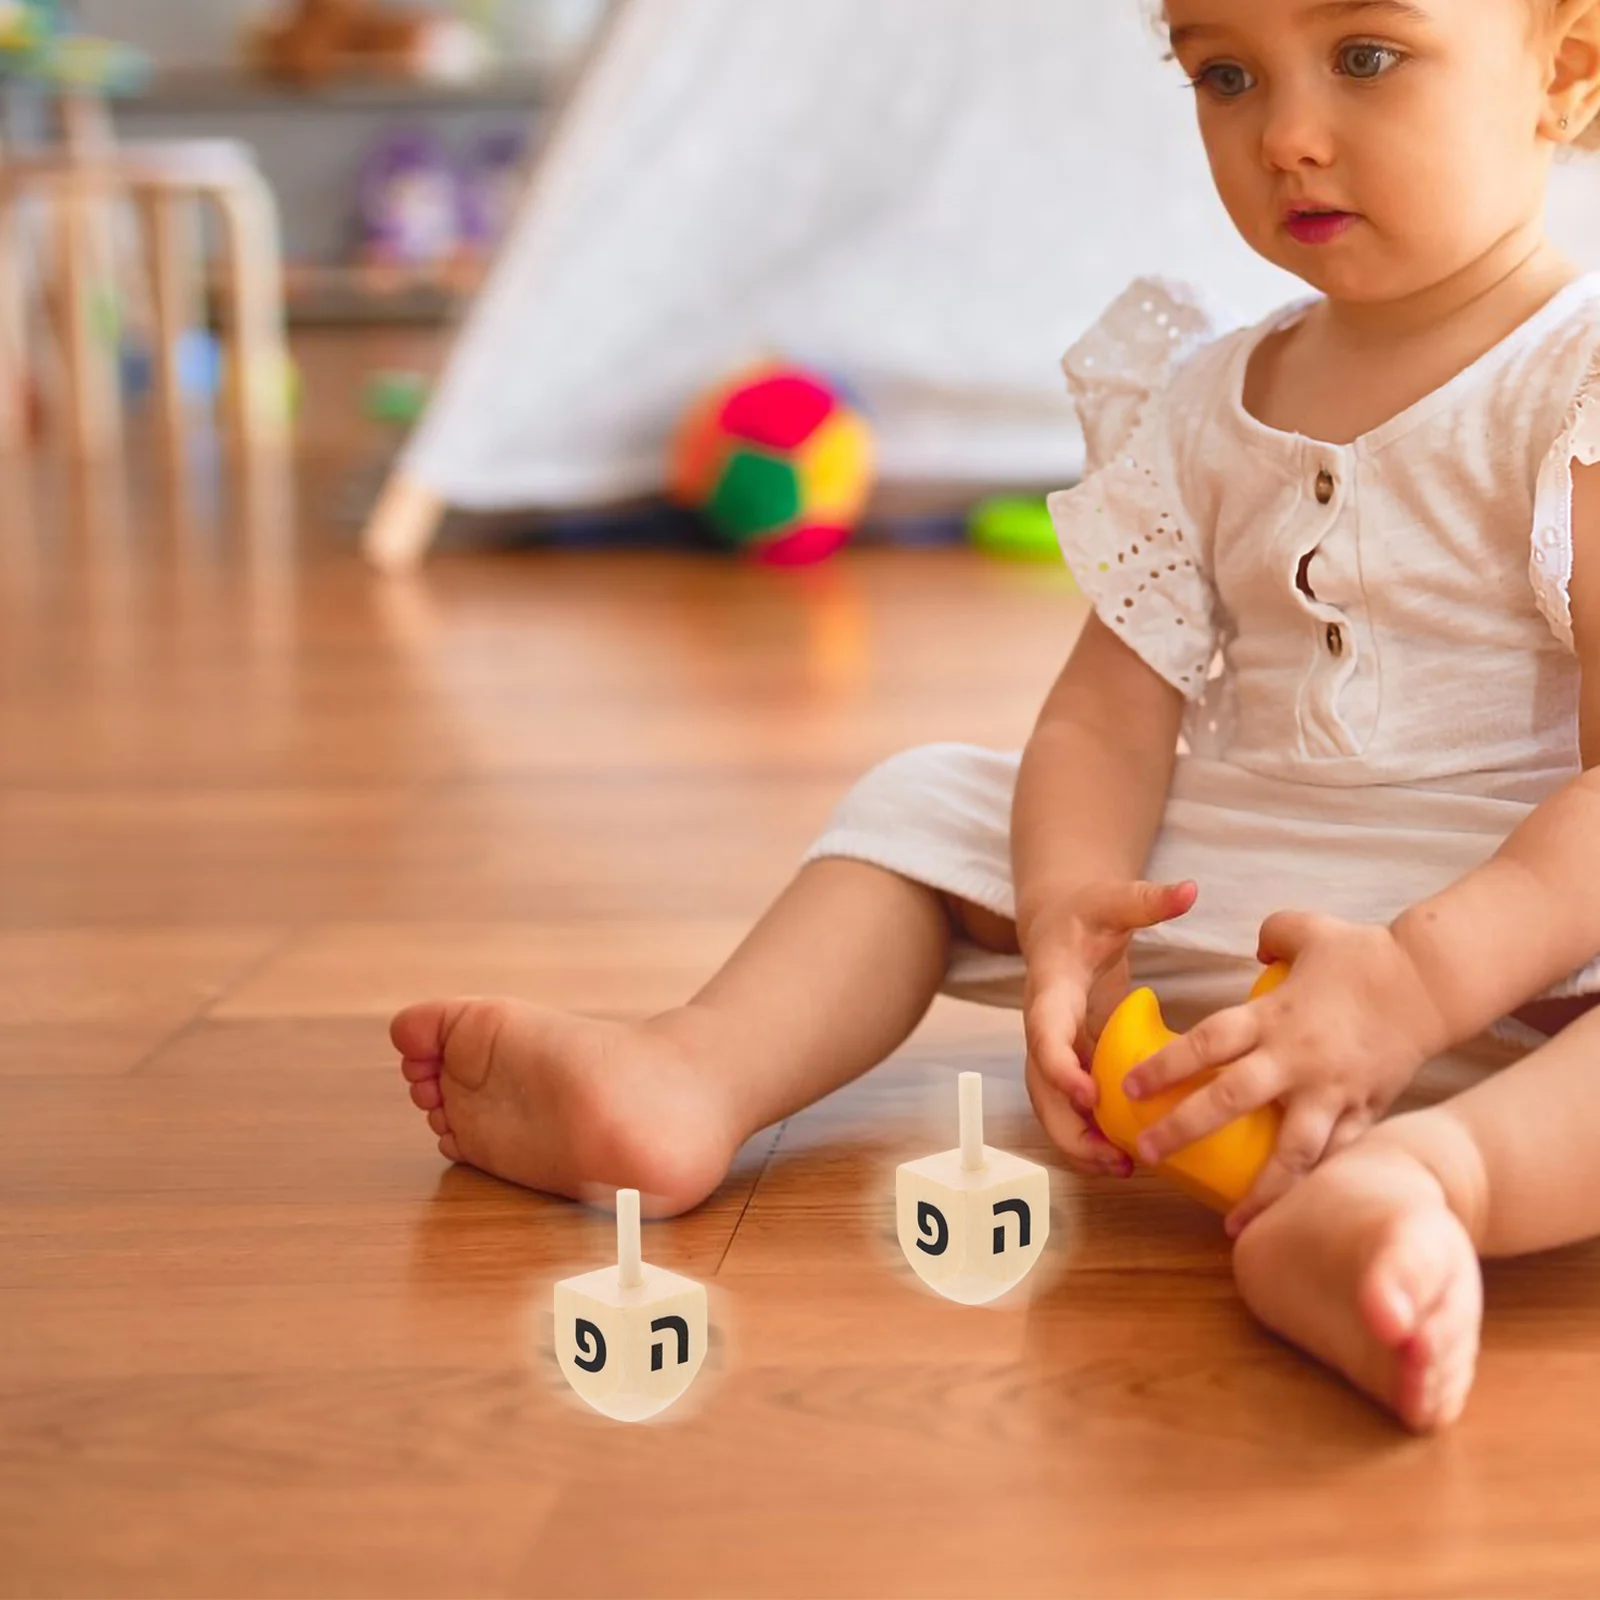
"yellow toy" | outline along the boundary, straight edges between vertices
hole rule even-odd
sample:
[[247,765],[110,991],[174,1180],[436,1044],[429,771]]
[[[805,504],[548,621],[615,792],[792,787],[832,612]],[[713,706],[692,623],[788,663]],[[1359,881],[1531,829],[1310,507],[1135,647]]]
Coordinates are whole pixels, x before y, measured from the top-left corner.
[[[1183,1101],[1218,1076],[1215,1069],[1145,1100],[1130,1101],[1123,1088],[1124,1080],[1135,1067],[1180,1037],[1165,1025],[1156,995],[1146,987],[1130,993],[1109,1019],[1096,1048],[1091,1072],[1100,1093],[1094,1119],[1108,1140],[1135,1161],[1138,1136],[1168,1115]],[[1275,1148],[1283,1118],[1279,1106],[1269,1105],[1247,1114],[1168,1158],[1153,1169],[1211,1208],[1227,1213],[1246,1197]],[[1266,969],[1248,996],[1253,1001],[1277,988],[1288,976],[1288,964],[1280,962]]]

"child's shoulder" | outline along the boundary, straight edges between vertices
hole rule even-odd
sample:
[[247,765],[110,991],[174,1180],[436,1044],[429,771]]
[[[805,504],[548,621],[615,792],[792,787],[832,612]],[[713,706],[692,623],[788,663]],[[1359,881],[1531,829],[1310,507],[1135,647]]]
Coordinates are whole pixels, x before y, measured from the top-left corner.
[[1502,391],[1542,405],[1567,405],[1584,390],[1600,386],[1600,272],[1592,272],[1573,279],[1507,339],[1509,360],[1490,367]]
[[1461,402],[1452,412],[1458,425],[1468,419],[1483,436],[1497,439],[1499,460],[1520,463],[1524,479],[1544,475],[1559,458],[1555,471],[1563,473],[1570,458],[1600,459],[1600,272],[1576,277],[1475,365],[1483,370],[1475,382],[1470,368],[1461,381]]
[[1062,364],[1084,437],[1088,467],[1109,460],[1153,406],[1167,418],[1185,418],[1180,431],[1190,430],[1214,411],[1229,379],[1238,341],[1253,338],[1258,330],[1296,310],[1300,302],[1280,308],[1254,323],[1245,321],[1219,300],[1193,284],[1167,277],[1139,277],[1114,299],[1065,354]]
[[1196,284],[1162,276],[1139,277],[1113,299],[1068,350],[1061,363],[1076,397],[1082,402],[1107,391],[1139,389],[1149,394],[1170,384],[1180,371],[1188,381],[1200,381],[1223,367],[1236,342],[1298,310],[1302,302],[1292,302],[1252,322]]

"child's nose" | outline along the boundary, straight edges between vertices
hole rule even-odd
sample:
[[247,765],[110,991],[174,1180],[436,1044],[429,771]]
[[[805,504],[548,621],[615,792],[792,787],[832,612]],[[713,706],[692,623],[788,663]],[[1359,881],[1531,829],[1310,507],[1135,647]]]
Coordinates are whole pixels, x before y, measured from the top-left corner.
[[1316,95],[1297,90],[1278,93],[1269,99],[1261,132],[1261,154],[1264,165],[1271,171],[1298,172],[1308,167],[1326,167],[1333,159],[1334,142],[1332,122],[1327,109]]

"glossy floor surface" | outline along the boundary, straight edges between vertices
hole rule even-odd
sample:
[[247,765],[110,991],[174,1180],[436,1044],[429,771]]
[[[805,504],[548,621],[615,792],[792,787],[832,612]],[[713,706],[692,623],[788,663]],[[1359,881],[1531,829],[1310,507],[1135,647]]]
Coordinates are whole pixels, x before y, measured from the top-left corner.
[[1215,1221],[1151,1183],[1085,1188],[1057,1171],[1053,1240],[1022,1302],[967,1310],[922,1291],[896,1252],[891,1205],[895,1164],[953,1144],[955,1070],[990,1073],[990,1142],[1045,1160],[1020,1084],[1017,1018],[943,1004],[895,1063],[751,1143],[715,1199],[683,1221],[646,1227],[645,1258],[708,1284],[716,1342],[692,1393],[656,1425],[609,1424],[571,1396],[552,1361],[551,1284],[606,1261],[610,1219],[443,1165],[402,1092],[384,1033],[390,1008],[427,992],[505,991],[606,1014],[636,1015],[680,997],[731,948],[856,772],[900,746],[937,738],[1017,743],[1081,621],[1082,604],[1053,572],[984,564],[961,553],[862,553],[815,573],[779,575],[698,558],[445,554],[416,581],[386,584],[359,567],[336,515],[349,455],[309,462],[292,502],[272,482],[173,491],[153,468],[84,481],[49,467],[5,472],[0,552],[0,1592],[9,1595],[1588,1595],[1600,1584],[1600,1252],[1590,1248],[1494,1269],[1480,1388],[1461,1428],[1421,1443],[1252,1325],[1237,1303]]

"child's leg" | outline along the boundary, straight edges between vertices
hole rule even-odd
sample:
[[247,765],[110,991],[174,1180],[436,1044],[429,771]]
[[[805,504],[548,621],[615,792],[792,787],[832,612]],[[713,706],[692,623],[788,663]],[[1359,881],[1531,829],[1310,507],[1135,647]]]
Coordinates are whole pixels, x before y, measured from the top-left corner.
[[1600,1011],[1590,1012],[1526,1058],[1445,1104],[1389,1121],[1325,1164],[1245,1231],[1235,1257],[1236,1273],[1246,1300],[1267,1324],[1331,1364],[1420,1430],[1454,1421],[1471,1390],[1482,1301],[1477,1257],[1521,1255],[1600,1234],[1600,1185],[1595,1156],[1600,1137]]
[[[415,1006],[397,1016],[391,1030],[415,1103],[427,1113],[443,1154],[526,1186],[582,1199],[619,1187],[638,1187],[651,1214],[672,1214],[697,1204],[716,1188],[744,1139],[860,1075],[894,1050],[921,1020],[947,971],[953,909],[940,894],[881,869],[850,860],[826,859],[806,867],[707,986],[688,1005],[639,1025],[605,1023],[511,1001],[460,1000]],[[961,918],[968,936],[1006,932],[969,913]]]

